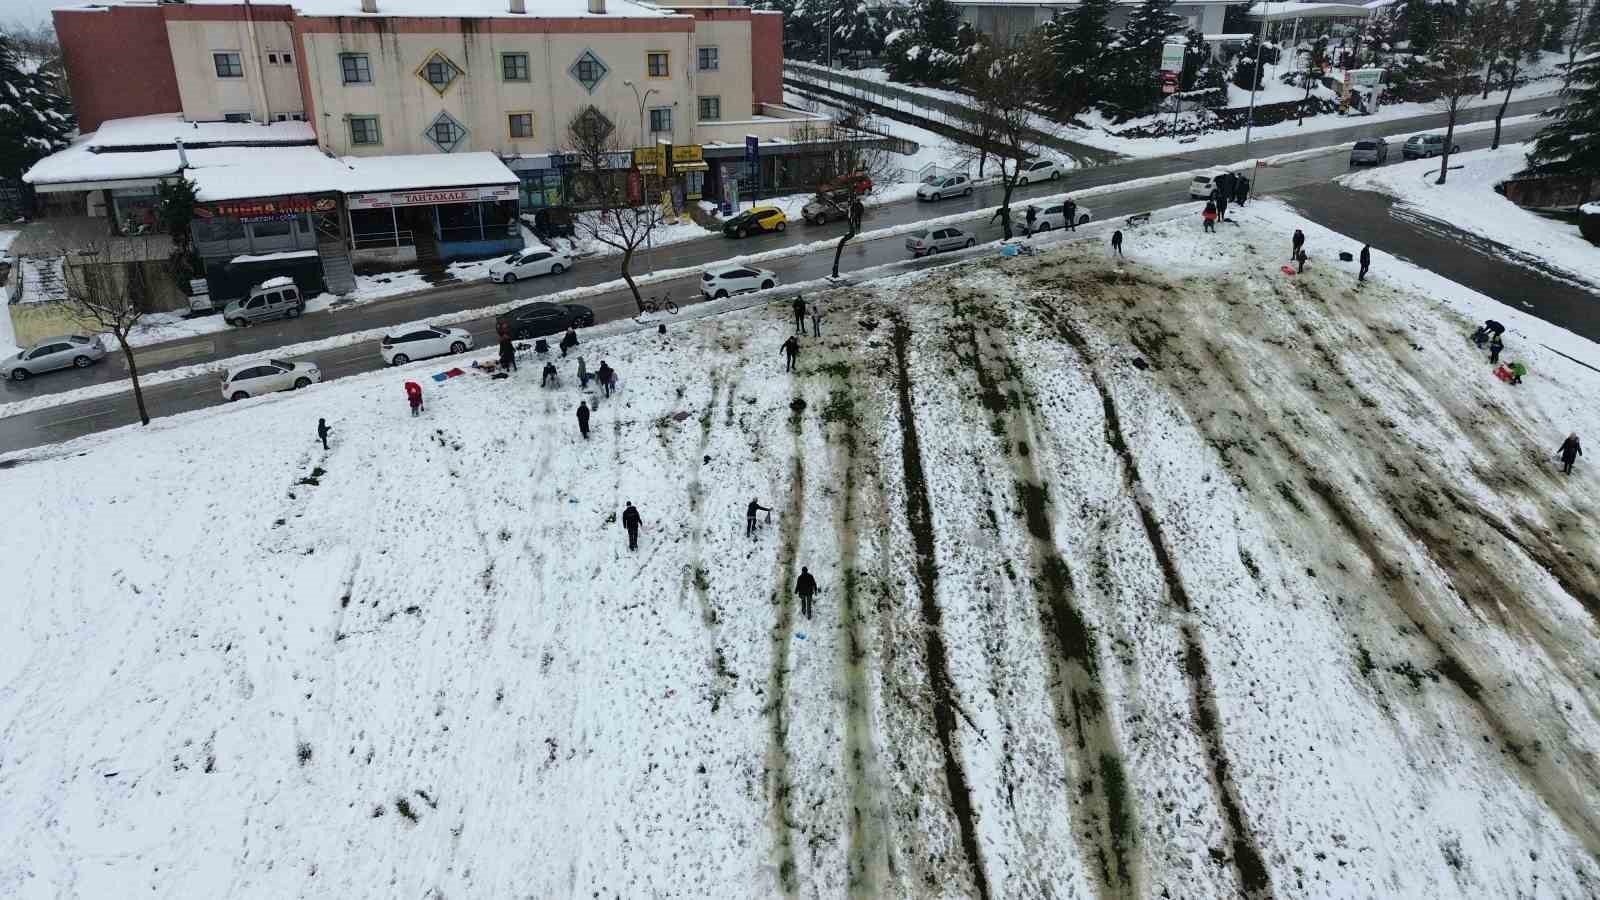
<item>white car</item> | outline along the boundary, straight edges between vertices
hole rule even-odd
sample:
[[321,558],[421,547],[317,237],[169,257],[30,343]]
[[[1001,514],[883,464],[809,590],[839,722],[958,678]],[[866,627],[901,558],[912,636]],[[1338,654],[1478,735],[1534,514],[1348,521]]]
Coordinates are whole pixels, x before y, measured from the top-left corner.
[[[1042,232],[1066,227],[1066,213],[1065,202],[1052,204],[1040,209],[1033,226],[1033,232]],[[1075,211],[1076,224],[1080,225],[1088,223],[1093,217],[1092,209],[1083,205],[1077,205]]]
[[398,335],[385,335],[381,342],[381,354],[386,365],[402,365],[411,361],[450,354],[458,354],[473,347],[473,338],[470,333],[462,329],[428,326]]
[[510,284],[520,279],[546,275],[558,275],[572,267],[573,259],[568,251],[538,246],[526,249],[496,262],[490,266],[489,272],[492,280],[499,283]]
[[908,235],[904,245],[916,257],[972,247],[975,243],[975,239],[971,234],[952,226],[938,228],[926,229],[914,232]]
[[973,191],[971,179],[963,174],[942,176],[931,175],[924,179],[917,189],[916,194],[918,200],[940,200],[950,197],[971,195]]
[[263,363],[253,363],[231,368],[222,372],[221,393],[224,400],[236,401],[277,391],[300,389],[320,381],[320,370],[316,363],[305,360],[294,362],[273,359]]
[[716,299],[747,292],[770,289],[780,283],[776,272],[751,266],[735,265],[725,265],[705,269],[702,276],[702,295],[708,299]]
[[1219,168],[1195,175],[1189,184],[1189,194],[1192,199],[1209,199],[1211,194],[1215,187],[1214,182],[1217,177],[1225,173],[1225,169]]
[[1049,180],[1058,180],[1062,173],[1058,163],[1052,160],[1036,159],[1024,161],[1016,183],[1023,185]]

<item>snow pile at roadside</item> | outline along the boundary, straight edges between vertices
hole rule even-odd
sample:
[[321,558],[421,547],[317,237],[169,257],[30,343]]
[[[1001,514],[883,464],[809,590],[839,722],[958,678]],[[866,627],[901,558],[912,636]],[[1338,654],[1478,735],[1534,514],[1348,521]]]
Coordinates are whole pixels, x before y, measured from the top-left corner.
[[1393,197],[1410,211],[1503,244],[1526,257],[1515,261],[1567,280],[1600,289],[1600,249],[1580,236],[1577,225],[1524,210],[1494,190],[1495,185],[1527,167],[1528,144],[1517,143],[1490,150],[1470,151],[1450,156],[1451,168],[1444,186],[1436,183],[1440,160],[1416,160],[1344,176],[1337,180],[1346,187],[1380,192]]
[[[8,357],[18,352],[12,322],[7,307],[9,299],[9,282],[0,286],[0,358]],[[9,262],[8,248],[20,232],[13,230],[0,230],[0,262]],[[8,278],[20,277],[21,273],[13,269]]]
[[[507,382],[474,375],[426,384],[426,414],[407,416],[400,383],[432,370],[426,363],[187,415],[16,456],[0,482],[15,507],[57,511],[0,535],[10,581],[25,586],[0,637],[1,893],[10,896],[527,896],[680,894],[686,896],[995,896],[1507,896],[1533,883],[1552,896],[1583,896],[1600,876],[1600,713],[1592,700],[1600,576],[1588,500],[1600,482],[1590,462],[1563,478],[1549,458],[1564,433],[1597,434],[1596,375],[1537,346],[1594,358],[1596,347],[1380,254],[1367,286],[1327,259],[1350,243],[1257,200],[1214,236],[1186,221],[1128,230],[1125,262],[1092,240],[809,296],[825,305],[824,338],[804,338],[798,374],[784,375],[777,347],[793,328],[783,303],[582,345],[581,355],[619,369],[622,391],[609,399],[574,385],[539,389],[534,364]],[[1464,335],[1486,313],[1507,321],[1509,351],[1534,371],[1517,389],[1495,381]],[[1284,234],[1305,227],[1317,261],[1299,278],[1278,272]],[[803,565],[821,582],[815,619],[805,619],[789,589]],[[628,553],[616,518],[631,499],[645,520],[639,553]],[[775,511],[751,540],[739,514],[753,495]],[[572,414],[580,398],[599,404],[584,442]],[[312,440],[318,416],[335,427],[329,452]],[[250,472],[216,463],[248,447]]]

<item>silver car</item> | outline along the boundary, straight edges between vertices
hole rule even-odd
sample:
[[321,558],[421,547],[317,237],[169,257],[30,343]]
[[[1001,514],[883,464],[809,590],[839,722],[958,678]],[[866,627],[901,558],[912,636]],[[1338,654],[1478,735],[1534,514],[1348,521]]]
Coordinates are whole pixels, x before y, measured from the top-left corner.
[[926,229],[914,232],[908,235],[904,245],[916,257],[972,247],[976,241],[973,236],[952,225],[938,228]]
[[1352,166],[1360,164],[1382,165],[1387,161],[1388,145],[1386,141],[1380,138],[1358,140],[1353,144],[1348,163]]
[[84,368],[104,358],[107,352],[96,338],[80,335],[47,338],[11,357],[0,361],[0,376],[15,381],[24,381],[35,374],[71,367]]

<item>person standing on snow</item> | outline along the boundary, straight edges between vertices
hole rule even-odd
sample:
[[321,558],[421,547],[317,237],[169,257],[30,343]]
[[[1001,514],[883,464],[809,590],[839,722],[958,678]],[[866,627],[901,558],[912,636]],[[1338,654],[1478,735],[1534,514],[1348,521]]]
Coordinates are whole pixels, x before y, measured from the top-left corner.
[[602,360],[596,375],[602,386],[606,397],[610,398],[615,375],[615,370],[611,369],[606,361]]
[[590,413],[590,409],[585,401],[580,401],[580,405],[577,409],[576,413],[581,435],[583,440],[588,440],[590,432],[589,425]]
[[802,572],[797,580],[795,592],[802,600],[802,614],[808,619],[812,618],[813,604],[813,599],[818,587],[814,578],[806,567],[802,567]]
[[1301,230],[1297,228],[1294,232],[1292,242],[1291,261],[1296,261],[1300,258],[1301,252],[1305,242],[1305,236]]
[[797,338],[792,335],[781,346],[786,358],[786,372],[793,371],[795,364],[799,346]]
[[760,505],[758,499],[753,498],[747,506],[747,525],[746,536],[754,536],[756,525],[756,516],[758,511],[767,511],[769,522],[771,509]]
[[1489,361],[1491,365],[1497,365],[1499,356],[1504,347],[1503,341],[1498,333],[1492,335],[1488,344],[1489,354]]
[[1242,176],[1236,176],[1235,193],[1234,203],[1242,208],[1246,203],[1250,189],[1250,181],[1246,178]]
[[557,369],[553,362],[547,362],[543,368],[541,379],[541,387],[551,386],[551,385],[559,387],[559,374]]
[[1038,213],[1036,207],[1030,205],[1026,208],[1025,217],[1025,233],[1030,237],[1034,230]]
[[641,523],[640,515],[630,500],[626,505],[622,515],[622,523],[628,534],[630,552],[637,549],[637,538]]
[[1208,200],[1202,212],[1203,224],[1203,230],[1208,233],[1214,233],[1214,226],[1217,215],[1217,203],[1213,200]]
[[1077,222],[1077,205],[1075,201],[1071,199],[1067,199],[1064,206],[1065,218],[1065,228],[1070,231],[1075,231]]
[[499,343],[499,363],[502,370],[509,372],[516,371],[515,349],[509,337],[501,336]]
[[795,321],[795,333],[804,334],[806,330],[806,305],[802,296],[796,295],[792,304],[792,308]]
[[414,417],[418,416],[423,409],[423,398],[421,386],[415,382],[409,381],[404,383],[404,388],[410,409],[411,415]]
[[1364,282],[1366,276],[1370,267],[1371,261],[1370,245],[1364,245],[1359,255],[1359,264],[1358,283]]
[[328,441],[328,437],[331,432],[331,427],[326,424],[325,418],[319,418],[317,429],[317,435],[323,446],[325,451],[329,450]]
[[1570,475],[1576,459],[1582,452],[1579,439],[1575,433],[1570,433],[1558,449],[1558,454],[1563,464],[1563,473]]
[[575,329],[569,326],[559,345],[562,357],[565,358],[569,350],[575,348],[579,345],[579,341]]
[[1123,257],[1124,255],[1122,251],[1123,237],[1121,230],[1115,230],[1111,238],[1111,246],[1116,256]]
[[1297,254],[1297,274],[1303,273],[1308,257],[1303,248],[1301,248]]
[[809,315],[812,327],[812,336],[815,338],[820,338],[820,323],[822,320],[822,310],[819,302],[814,300],[809,305]]
[[580,388],[586,388],[588,380],[590,376],[587,370],[585,358],[579,356],[577,374],[580,384]]

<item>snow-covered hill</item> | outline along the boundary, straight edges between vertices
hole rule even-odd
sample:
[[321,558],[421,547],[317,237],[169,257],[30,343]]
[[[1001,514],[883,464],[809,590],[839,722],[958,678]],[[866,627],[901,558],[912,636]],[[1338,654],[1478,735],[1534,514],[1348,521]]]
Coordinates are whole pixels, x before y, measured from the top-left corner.
[[[599,405],[588,443],[576,433],[577,387],[538,388],[536,366],[505,382],[474,374],[429,387],[425,415],[408,417],[399,383],[428,369],[378,373],[34,452],[0,473],[11,523],[0,532],[6,596],[0,674],[0,895],[20,897],[878,897],[1580,897],[1600,885],[1600,678],[1593,462],[1562,477],[1551,456],[1567,431],[1597,435],[1596,374],[1540,346],[1594,359],[1594,346],[1506,310],[1508,354],[1533,368],[1524,386],[1502,385],[1464,337],[1489,302],[1381,256],[1366,287],[1330,258],[1343,242],[1306,224],[1314,262],[1302,277],[1281,274],[1292,214],[1257,202],[1211,237],[1194,218],[1129,232],[1126,264],[1089,239],[1031,259],[986,260],[827,294],[823,339],[805,339],[797,375],[784,374],[779,346],[793,326],[782,304],[583,345],[620,370],[622,391]],[[789,591],[802,566],[822,584],[813,620]],[[616,519],[626,500],[643,512],[640,551],[630,553]],[[775,511],[750,539],[741,514],[752,496]],[[336,428],[327,453],[312,438],[318,416]]]

